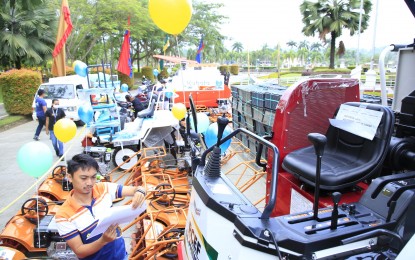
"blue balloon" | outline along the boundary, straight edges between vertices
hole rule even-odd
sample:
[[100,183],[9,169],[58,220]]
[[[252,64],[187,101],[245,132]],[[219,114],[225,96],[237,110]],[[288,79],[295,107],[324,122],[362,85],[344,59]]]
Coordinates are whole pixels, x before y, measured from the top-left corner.
[[159,71],[156,69],[153,70],[153,74],[156,78],[159,74]]
[[[209,126],[204,135],[206,145],[209,147],[216,145],[217,141],[218,127],[217,123],[214,123]],[[231,143],[231,139],[220,145],[221,152],[222,154],[226,152],[226,151],[229,147]],[[230,126],[226,126],[223,134],[222,139],[229,135],[231,132],[232,134],[232,129]]]
[[[208,129],[210,122],[209,117],[204,113],[200,112],[196,114],[197,122],[197,132],[199,133],[203,133]],[[190,124],[193,129],[195,129],[194,125],[193,116],[191,116],[190,119]]]
[[20,148],[17,155],[17,160],[18,164],[22,171],[31,176],[36,178],[41,176],[46,173],[48,169],[52,166],[53,158],[52,153],[49,147],[45,143],[32,141],[32,142],[27,143]]
[[167,91],[166,93],[165,91],[165,95],[167,98],[171,98],[173,96],[173,92]]
[[123,92],[127,92],[129,88],[127,84],[123,83],[121,86],[121,91]]
[[83,122],[87,124],[91,122],[93,118],[94,113],[93,109],[90,105],[86,104],[79,107],[78,112],[78,114],[80,118]]
[[75,65],[74,69],[76,74],[82,77],[86,77],[88,72],[88,68],[86,64],[84,62],[78,61],[75,64]]

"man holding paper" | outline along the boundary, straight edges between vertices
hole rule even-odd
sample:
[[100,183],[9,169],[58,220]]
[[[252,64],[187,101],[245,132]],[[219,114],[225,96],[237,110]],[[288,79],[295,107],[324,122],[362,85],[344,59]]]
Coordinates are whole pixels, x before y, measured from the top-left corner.
[[124,241],[118,228],[118,223],[113,223],[101,234],[93,237],[90,235],[100,221],[111,209],[113,200],[126,196],[132,196],[131,210],[131,214],[135,213],[135,209],[142,206],[146,193],[142,187],[128,186],[123,186],[115,183],[105,182],[96,183],[96,176],[99,168],[95,159],[86,154],[77,154],[68,163],[67,171],[69,180],[73,185],[73,189],[55,216],[58,232],[65,240],[69,246],[80,259],[128,259]]

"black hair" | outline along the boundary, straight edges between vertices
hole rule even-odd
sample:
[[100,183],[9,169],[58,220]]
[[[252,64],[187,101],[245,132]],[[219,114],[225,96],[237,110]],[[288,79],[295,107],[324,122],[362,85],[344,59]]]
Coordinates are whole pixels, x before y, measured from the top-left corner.
[[77,171],[80,169],[85,170],[89,170],[87,169],[93,168],[97,171],[99,170],[99,166],[96,160],[91,156],[87,154],[78,154],[74,156],[73,155],[72,159],[67,162],[68,168],[67,166],[67,170],[68,174],[72,175]]
[[132,100],[132,96],[130,95],[126,95],[125,98],[127,101],[131,101]]
[[55,99],[52,99],[51,106],[52,108],[55,101],[59,101],[59,99],[53,98]]
[[40,96],[44,94],[45,92],[45,90],[43,89],[39,89],[37,92],[38,96]]

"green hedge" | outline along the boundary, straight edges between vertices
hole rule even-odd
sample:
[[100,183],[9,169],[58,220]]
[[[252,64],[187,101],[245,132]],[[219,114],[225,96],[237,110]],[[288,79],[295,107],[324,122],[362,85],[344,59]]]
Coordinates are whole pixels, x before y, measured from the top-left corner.
[[32,112],[32,105],[34,96],[39,86],[42,82],[42,78],[40,73],[30,70],[22,69],[20,70],[11,70],[0,75],[0,88],[3,94],[4,104],[6,111],[10,114],[30,115]]
[[312,68],[312,71],[321,70],[321,69],[324,70],[329,70],[329,67],[323,66],[325,67],[321,66],[316,66]]
[[160,72],[160,76],[163,78],[168,78],[169,76],[169,74],[167,70],[167,67],[164,67],[162,71]]
[[131,88],[134,84],[134,77],[130,78],[130,77],[122,73],[118,72],[118,79],[120,80],[120,84],[124,84],[124,83],[128,85]]
[[239,73],[239,65],[235,64],[231,64],[233,65],[230,65],[230,73],[233,75],[238,75]]
[[218,69],[219,69],[220,73],[224,75],[225,73],[229,72],[229,66],[227,65],[220,65]]
[[289,70],[291,72],[301,72],[306,69],[304,68],[306,67],[297,66],[299,67],[295,66],[292,66],[294,67],[290,67]]
[[314,72],[323,73],[325,72],[330,73],[342,73],[347,74],[351,72],[351,70],[347,68],[338,68],[332,69],[323,68],[319,69],[315,69],[313,70]]
[[141,74],[147,78],[148,79],[149,79],[154,82],[155,80],[155,78],[153,72],[153,68],[149,66],[146,66],[141,68]]

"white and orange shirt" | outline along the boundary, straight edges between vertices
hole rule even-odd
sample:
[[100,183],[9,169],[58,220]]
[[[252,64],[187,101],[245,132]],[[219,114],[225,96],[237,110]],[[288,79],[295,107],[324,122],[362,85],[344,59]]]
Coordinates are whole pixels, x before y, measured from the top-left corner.
[[[71,191],[68,197],[59,209],[55,216],[58,231],[61,237],[67,241],[79,235],[81,238],[84,244],[91,243],[99,239],[102,234],[91,238],[89,237],[91,232],[97,225],[100,216],[113,206],[113,200],[122,197],[122,190],[123,186],[115,183],[103,182],[94,185],[92,193],[93,198],[91,205],[81,205],[77,203],[73,197],[73,191]],[[112,242],[107,244],[100,250],[94,254],[82,259],[124,259],[127,253],[126,254],[124,239],[121,237],[116,239]]]

